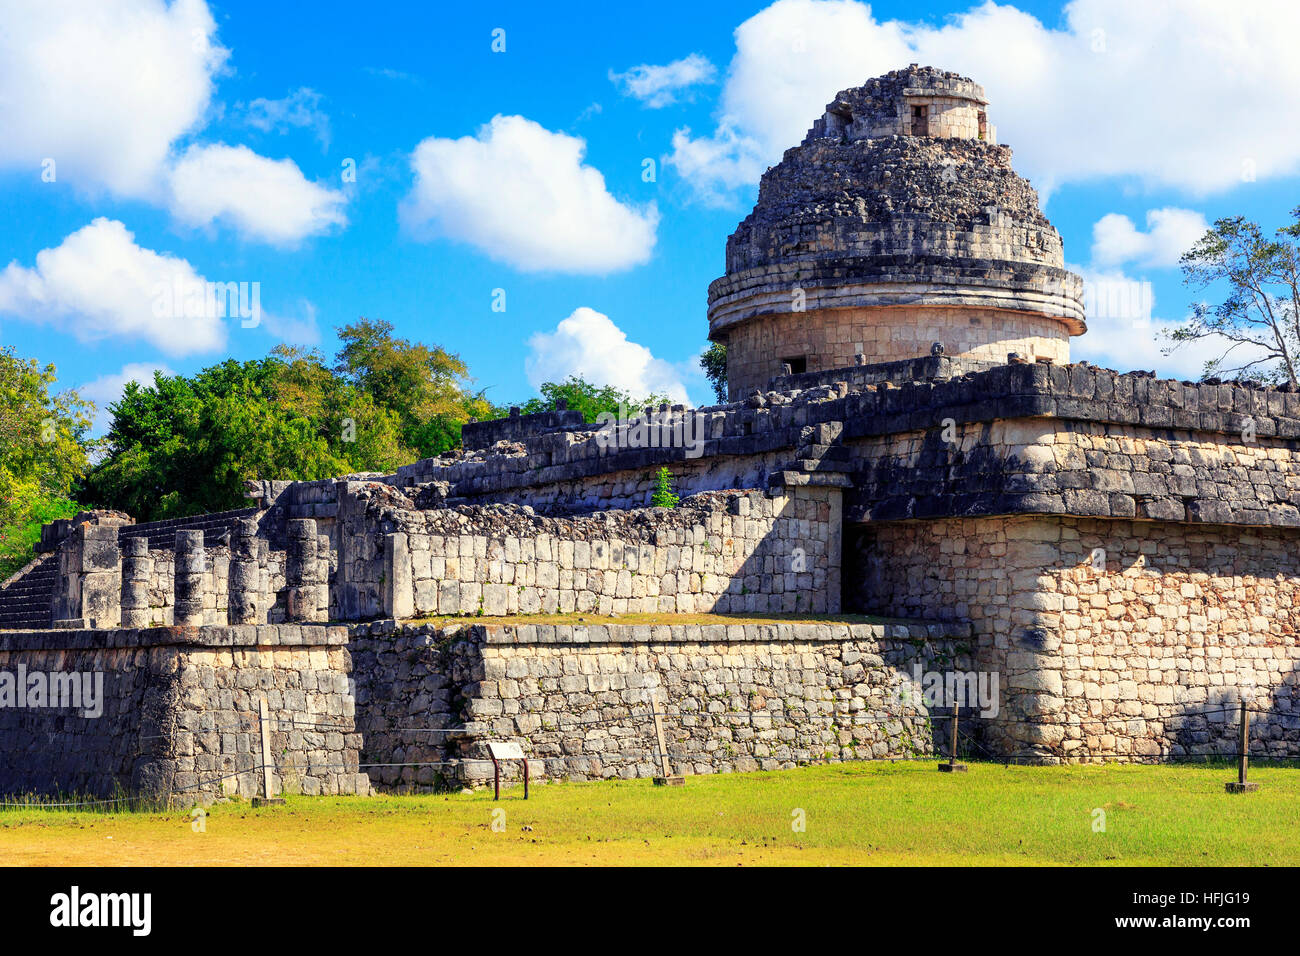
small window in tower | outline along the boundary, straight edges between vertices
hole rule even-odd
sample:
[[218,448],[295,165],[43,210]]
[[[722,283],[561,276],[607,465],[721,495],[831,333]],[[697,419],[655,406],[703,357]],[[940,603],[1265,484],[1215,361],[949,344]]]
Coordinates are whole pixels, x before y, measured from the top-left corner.
[[987,123],[985,111],[981,110],[977,113],[978,123],[978,136],[979,140],[987,140]]
[[922,105],[914,105],[912,108],[912,135],[917,136],[928,136],[928,106]]
[[807,363],[806,356],[797,356],[795,357],[785,357],[779,361],[784,365],[789,365],[791,370],[789,374],[804,374],[807,370]]
[[828,136],[843,138],[847,136],[848,129],[852,122],[852,114],[846,112],[831,110],[826,113],[826,130]]

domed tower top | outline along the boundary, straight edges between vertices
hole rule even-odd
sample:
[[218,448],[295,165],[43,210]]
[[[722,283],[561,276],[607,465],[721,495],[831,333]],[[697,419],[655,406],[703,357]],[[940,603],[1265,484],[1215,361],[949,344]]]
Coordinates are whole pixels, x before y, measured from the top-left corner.
[[804,139],[761,177],[757,205],[726,242],[726,275],[709,285],[710,339],[728,343],[728,386],[733,400],[785,371],[816,371],[852,365],[861,353],[870,364],[929,355],[935,341],[949,354],[1005,363],[1008,353],[1068,362],[1068,338],[1085,331],[1081,279],[1064,269],[1062,239],[1040,211],[1036,191],[1011,168],[1011,149],[995,144],[982,87],[956,74],[913,65],[838,94]]
[[871,80],[862,86],[841,92],[816,122],[803,143],[821,137],[839,137],[846,142],[896,135],[975,139],[996,143],[995,130],[987,124],[986,111],[987,102],[983,88],[969,79],[954,73],[913,65]]

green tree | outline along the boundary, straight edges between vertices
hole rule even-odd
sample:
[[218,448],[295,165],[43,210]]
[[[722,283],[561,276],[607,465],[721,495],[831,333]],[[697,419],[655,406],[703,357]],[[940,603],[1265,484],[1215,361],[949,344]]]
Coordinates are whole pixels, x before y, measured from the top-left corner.
[[86,470],[90,444],[87,437],[95,407],[73,390],[51,392],[57,380],[55,365],[40,366],[36,360],[17,358],[12,348],[0,348],[0,581],[29,561],[42,523],[75,514],[79,507],[70,497],[74,485]]
[[722,343],[712,343],[699,357],[699,363],[711,385],[719,403],[727,403],[727,346]]
[[[541,396],[526,401],[520,407],[522,415],[556,410],[560,401],[566,402],[568,409],[580,412],[585,422],[595,422],[601,414],[636,414],[643,408],[668,402],[669,397],[653,394],[637,401],[629,392],[613,386],[597,386],[578,376],[571,376],[561,383],[548,382],[541,385],[539,389]],[[502,417],[507,413],[507,409],[495,409],[495,417]]]
[[377,405],[397,415],[403,444],[417,451],[417,457],[431,457],[460,445],[460,426],[471,418],[487,418],[492,416],[492,407],[480,394],[470,394],[467,365],[457,356],[437,346],[428,346],[392,336],[392,324],[365,318],[337,330],[342,344],[333,370],[348,383],[372,397]]
[[142,521],[242,507],[245,481],[251,478],[317,480],[357,471],[389,471],[416,456],[401,443],[398,417],[325,367],[318,352],[281,348],[265,359],[245,362],[229,360],[190,377],[156,374],[152,385],[128,384],[121,399],[111,407],[113,422],[104,441],[108,452],[85,480],[86,499],[126,511]]
[[[1224,343],[1220,355],[1205,362],[1203,376],[1239,373],[1256,367],[1264,379],[1296,385],[1300,379],[1300,206],[1292,211],[1292,223],[1277,230],[1273,239],[1265,235],[1258,225],[1240,216],[1221,219],[1180,259],[1186,285],[1199,289],[1215,287],[1225,290],[1225,296],[1218,304],[1194,303],[1192,317],[1185,325],[1164,333],[1172,344],[1163,351],[1168,355],[1186,342],[1210,338]],[[1238,365],[1225,365],[1238,350],[1245,350]]]

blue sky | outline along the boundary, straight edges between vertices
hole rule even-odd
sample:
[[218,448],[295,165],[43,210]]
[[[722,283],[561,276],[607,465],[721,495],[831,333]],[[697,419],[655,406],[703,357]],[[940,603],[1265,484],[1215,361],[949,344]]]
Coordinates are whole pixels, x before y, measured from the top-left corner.
[[[838,90],[913,61],[961,71],[987,87],[992,119],[1064,237],[1067,261],[1091,280],[1151,282],[1155,325],[1183,320],[1194,294],[1182,287],[1175,256],[1210,220],[1240,212],[1276,229],[1296,203],[1300,139],[1289,126],[1300,100],[1300,75],[1285,41],[1300,25],[1290,4],[1134,3],[1111,0],[1003,5],[786,0],[775,3],[539,4],[315,3],[307,16],[298,5],[208,0],[56,0],[39,4],[0,0],[0,189],[6,227],[0,240],[0,343],[58,366],[61,381],[107,404],[126,380],[158,367],[189,373],[226,357],[259,358],[281,339],[334,351],[334,328],[363,316],[391,321],[400,334],[457,351],[493,401],[527,399],[539,382],[576,372],[631,388],[666,390],[704,404],[711,394],[692,361],[706,343],[706,284],[722,273],[724,241],[752,204],[759,173],[797,140]],[[217,282],[259,282],[261,323],[150,315],[149,286],[169,270]],[[1072,358],[1187,377],[1205,356],[1160,357],[1149,326],[1126,315],[1102,319],[1072,345]],[[504,30],[504,52],[493,52],[494,30]]]

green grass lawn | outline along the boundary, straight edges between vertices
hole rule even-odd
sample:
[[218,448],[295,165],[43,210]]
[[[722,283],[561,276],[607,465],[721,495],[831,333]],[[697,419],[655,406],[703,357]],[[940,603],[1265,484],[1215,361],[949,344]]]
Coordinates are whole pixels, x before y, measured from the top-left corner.
[[[938,864],[1133,865],[1295,865],[1300,862],[1300,767],[1262,767],[1251,774],[1262,786],[1258,794],[1228,795],[1222,787],[1234,774],[1228,765],[1021,767],[972,762],[968,774],[938,774],[932,762],[836,764],[779,772],[690,777],[683,788],[654,788],[649,780],[536,785],[527,803],[515,787],[494,802],[490,793],[352,798],[291,798],[286,806],[255,809],[237,800],[210,808],[204,832],[193,832],[189,811],[101,813],[28,809],[0,810],[0,860],[11,865],[485,864],[920,865]],[[1105,832],[1094,832],[1095,809],[1105,811]],[[504,810],[503,830],[493,831],[493,811]],[[795,810],[803,810],[804,831],[794,831]]]

